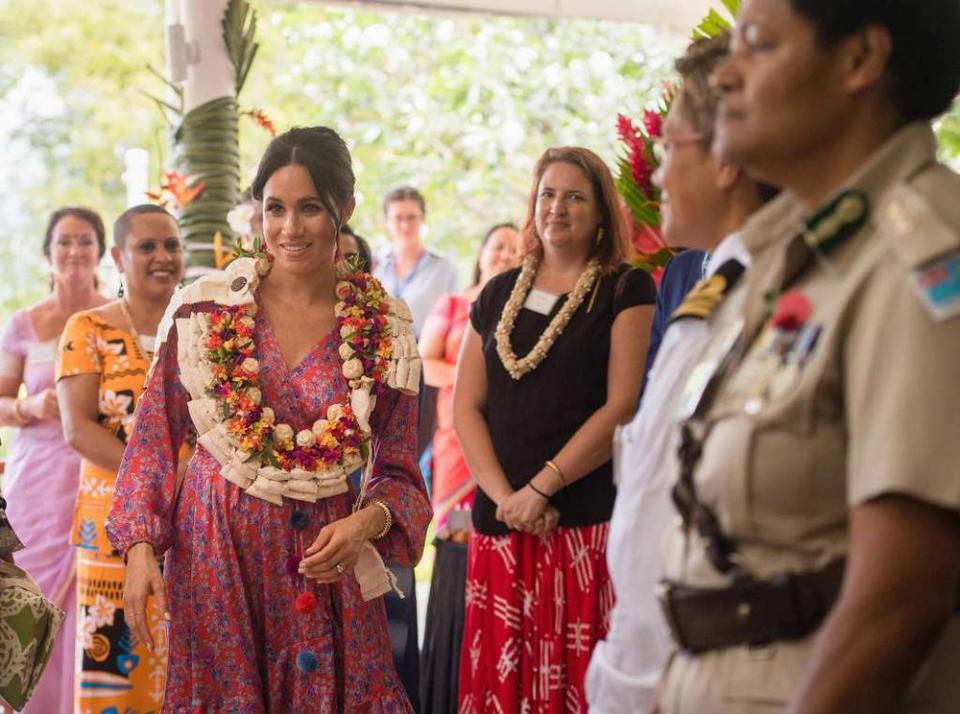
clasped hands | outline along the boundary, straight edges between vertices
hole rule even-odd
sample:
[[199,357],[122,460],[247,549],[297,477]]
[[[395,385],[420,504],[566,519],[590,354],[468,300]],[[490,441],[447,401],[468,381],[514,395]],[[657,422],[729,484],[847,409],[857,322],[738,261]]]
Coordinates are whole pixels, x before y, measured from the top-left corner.
[[[534,489],[529,484],[500,499],[496,512],[496,518],[507,525],[510,529],[530,533],[541,537],[547,535],[557,527],[560,515],[556,508],[549,504],[549,500],[537,490],[544,491],[538,484]],[[542,479],[536,483],[542,483]]]

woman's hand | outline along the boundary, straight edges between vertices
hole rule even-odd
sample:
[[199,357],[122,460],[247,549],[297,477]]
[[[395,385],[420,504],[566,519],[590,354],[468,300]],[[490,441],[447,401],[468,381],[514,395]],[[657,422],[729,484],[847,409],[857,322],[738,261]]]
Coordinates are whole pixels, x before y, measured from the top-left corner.
[[24,399],[23,410],[28,416],[37,421],[48,420],[59,420],[60,416],[59,405],[56,391],[52,388],[48,388],[39,392]]
[[142,542],[131,547],[127,554],[127,564],[125,570],[124,601],[124,617],[137,640],[145,644],[148,650],[152,652],[155,645],[147,621],[146,613],[148,597],[152,596],[157,598],[157,603],[166,621],[170,618],[166,600],[163,579],[152,546]]
[[381,531],[383,524],[383,513],[379,506],[373,505],[323,527],[313,543],[305,552],[299,567],[300,573],[321,583],[336,583],[355,566],[364,543]]
[[538,523],[544,515],[549,504],[548,500],[528,486],[525,486],[501,501],[496,514],[497,519],[503,522],[511,529],[532,533],[538,531]]

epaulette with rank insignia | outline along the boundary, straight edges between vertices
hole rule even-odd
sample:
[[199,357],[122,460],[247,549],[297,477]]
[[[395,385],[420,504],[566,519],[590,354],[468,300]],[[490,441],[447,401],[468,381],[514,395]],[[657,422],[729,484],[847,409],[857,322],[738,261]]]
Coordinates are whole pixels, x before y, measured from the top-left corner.
[[730,259],[723,263],[714,274],[707,278],[698,282],[690,291],[682,302],[671,315],[670,323],[686,318],[707,319],[721,303],[738,282],[745,271],[745,265],[736,259]]

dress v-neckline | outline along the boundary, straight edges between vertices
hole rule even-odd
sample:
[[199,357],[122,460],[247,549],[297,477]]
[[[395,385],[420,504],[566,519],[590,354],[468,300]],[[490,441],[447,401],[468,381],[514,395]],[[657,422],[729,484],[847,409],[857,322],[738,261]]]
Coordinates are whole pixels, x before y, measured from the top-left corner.
[[[336,325],[321,337],[301,359],[297,364],[291,365],[288,361],[280,344],[277,334],[266,310],[261,307],[257,314],[263,321],[264,327],[269,333],[269,340],[276,354],[275,356],[287,375],[291,377],[300,373],[317,359],[323,348],[326,344],[337,331]],[[265,346],[261,345],[261,350]]]

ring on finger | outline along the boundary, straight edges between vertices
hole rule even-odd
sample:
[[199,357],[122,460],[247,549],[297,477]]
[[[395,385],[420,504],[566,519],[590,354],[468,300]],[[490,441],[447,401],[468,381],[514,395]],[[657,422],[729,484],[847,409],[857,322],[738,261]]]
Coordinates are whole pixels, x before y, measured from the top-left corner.
[[345,570],[343,564],[339,562],[335,564],[335,568],[338,574],[343,575]]

